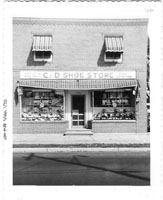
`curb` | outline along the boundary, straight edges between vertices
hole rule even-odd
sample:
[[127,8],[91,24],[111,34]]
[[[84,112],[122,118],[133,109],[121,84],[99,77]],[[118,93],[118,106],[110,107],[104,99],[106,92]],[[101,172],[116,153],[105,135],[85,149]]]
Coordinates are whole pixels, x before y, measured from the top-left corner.
[[150,146],[150,144],[148,143],[117,143],[83,143],[85,144],[81,143],[75,144],[72,143],[68,144],[15,144],[14,143],[13,148],[149,148]]
[[147,147],[141,148],[142,147],[138,148],[134,148],[128,147],[130,148],[125,147],[123,148],[119,148],[115,147],[117,148],[14,148],[13,151],[15,153],[31,153],[36,152],[41,153],[54,152],[58,153],[56,152],[67,152],[65,153],[74,152],[108,152],[115,151],[113,152],[118,151],[116,152],[120,151],[122,152],[123,151],[134,151],[132,152],[150,151],[150,148]]

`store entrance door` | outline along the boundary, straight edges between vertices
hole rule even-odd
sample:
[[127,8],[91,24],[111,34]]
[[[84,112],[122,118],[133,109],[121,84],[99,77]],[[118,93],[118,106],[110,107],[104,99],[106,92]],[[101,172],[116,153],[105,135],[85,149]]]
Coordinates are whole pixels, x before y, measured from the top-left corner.
[[72,95],[72,102],[71,100],[72,104],[72,127],[84,127],[85,123],[85,95]]

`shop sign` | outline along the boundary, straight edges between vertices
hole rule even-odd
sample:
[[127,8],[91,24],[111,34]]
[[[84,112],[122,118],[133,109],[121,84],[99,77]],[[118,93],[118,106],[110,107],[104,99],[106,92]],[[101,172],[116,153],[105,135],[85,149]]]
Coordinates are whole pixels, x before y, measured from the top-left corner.
[[20,74],[20,79],[50,79],[54,80],[59,79],[135,79],[136,77],[136,72],[134,71],[21,71]]

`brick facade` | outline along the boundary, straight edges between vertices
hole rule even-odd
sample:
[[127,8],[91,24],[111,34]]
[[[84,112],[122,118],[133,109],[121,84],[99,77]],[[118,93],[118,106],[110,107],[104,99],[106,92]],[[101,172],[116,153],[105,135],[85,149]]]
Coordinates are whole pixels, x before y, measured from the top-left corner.
[[[137,112],[137,123],[110,123],[109,121],[110,130],[104,128],[103,132],[111,131],[112,132],[146,132],[147,128],[146,97],[146,66],[147,44],[147,19],[135,19],[103,20],[62,20],[62,21],[50,19],[35,19],[15,18],[13,22],[13,90],[15,91],[17,79],[19,81],[19,74],[21,70],[37,70],[82,71],[125,71],[129,70],[130,71],[135,70],[137,78],[139,81],[141,87],[140,94],[141,98],[139,103],[136,108]],[[14,133],[42,133],[45,131],[48,133],[63,132],[68,127],[67,122],[61,123],[42,123],[44,124],[36,123],[24,123],[20,122],[20,102],[16,106],[14,101],[13,123],[14,127]],[[51,34],[53,38],[53,44],[52,48],[53,56],[53,60],[51,63],[33,62],[32,45],[33,34]],[[104,62],[104,54],[105,50],[104,43],[104,35],[123,35],[123,45],[124,47],[123,62],[118,64],[110,64]],[[92,125],[95,133],[101,131],[100,122]]]
[[92,127],[94,133],[108,133],[106,132],[113,133],[137,133],[137,123],[135,122],[130,122],[132,121],[128,122],[127,121],[123,122],[104,122],[106,121],[100,122],[101,121],[97,122],[93,122]]

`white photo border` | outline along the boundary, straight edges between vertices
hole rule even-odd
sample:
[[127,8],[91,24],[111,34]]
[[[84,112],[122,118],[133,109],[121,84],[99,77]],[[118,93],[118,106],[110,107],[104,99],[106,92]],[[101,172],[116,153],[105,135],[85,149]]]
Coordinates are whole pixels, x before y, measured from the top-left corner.
[[[162,189],[162,169],[161,165],[162,147],[161,122],[161,2],[126,2],[96,2],[92,3],[88,2],[74,2],[70,3],[66,2],[51,2],[39,3],[25,2],[21,3],[7,2],[2,4],[2,37],[1,37],[3,45],[2,60],[3,86],[2,90],[3,94],[3,102],[7,99],[7,134],[6,132],[7,139],[2,138],[2,166],[3,178],[2,182],[4,199],[20,200],[39,199],[39,200],[46,199],[50,200],[53,199],[85,199],[89,198],[94,200],[104,198],[117,200],[118,199],[132,200],[143,199],[151,200],[156,199],[160,200],[163,196]],[[129,186],[124,187],[120,186],[86,187],[61,186],[63,187],[47,186],[43,187],[25,186],[13,186],[13,151],[12,147],[13,143],[13,126],[12,122],[13,114],[13,78],[12,67],[13,63],[12,54],[12,21],[13,17],[66,18],[88,18],[92,19],[97,18],[149,18],[148,33],[150,38],[151,56],[150,72],[151,76],[150,82],[151,90],[151,131],[150,135],[151,141],[151,186],[145,186],[141,187]],[[46,9],[49,12],[45,12]]]

